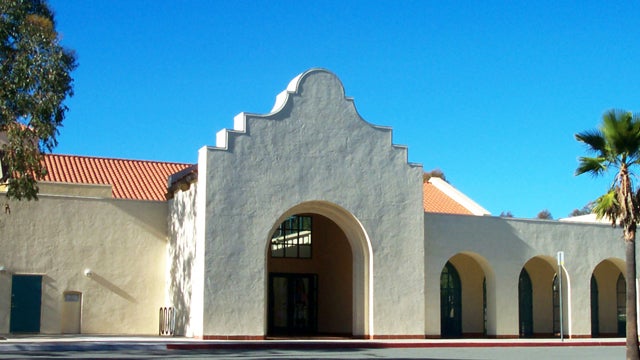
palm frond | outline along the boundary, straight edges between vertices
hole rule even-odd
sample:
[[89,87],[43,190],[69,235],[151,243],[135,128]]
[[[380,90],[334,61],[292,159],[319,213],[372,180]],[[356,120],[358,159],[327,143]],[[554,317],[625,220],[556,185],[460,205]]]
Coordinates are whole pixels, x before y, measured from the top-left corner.
[[603,155],[606,151],[606,143],[605,138],[603,134],[600,130],[591,130],[575,134],[576,140],[583,143],[587,146],[588,150]]
[[607,169],[607,160],[603,157],[580,157],[578,167],[575,172],[575,176],[580,175],[585,173],[589,173],[594,176],[598,176],[603,174]]
[[640,222],[640,193],[634,184],[635,174],[633,165],[640,165],[640,115],[620,110],[609,110],[603,114],[601,126],[596,130],[586,131],[575,135],[577,140],[587,145],[589,151],[595,152],[596,156],[585,156],[579,158],[579,164],[575,172],[576,176],[586,173],[596,176],[601,175],[610,170],[616,169],[612,184],[607,193],[598,198],[595,203],[594,211],[600,219],[604,217],[612,221],[613,225],[619,224],[626,227]]
[[620,209],[616,194],[617,193],[615,188],[611,188],[608,192],[596,199],[595,204],[593,211],[598,219],[607,219],[611,221],[613,226],[617,225],[617,220]]
[[618,154],[624,159],[629,158],[638,158],[638,153],[640,150],[640,118],[628,111],[616,110],[608,110],[603,116],[603,121],[600,130],[606,143],[610,149],[611,153]]

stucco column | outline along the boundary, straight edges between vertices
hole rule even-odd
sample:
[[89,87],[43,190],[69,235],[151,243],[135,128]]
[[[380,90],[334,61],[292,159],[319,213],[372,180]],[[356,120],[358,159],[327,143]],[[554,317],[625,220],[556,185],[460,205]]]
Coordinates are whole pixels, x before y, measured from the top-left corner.
[[496,288],[495,307],[500,310],[495,312],[495,334],[488,334],[497,338],[515,338],[519,337],[519,332],[518,328],[519,320],[519,307],[518,278],[519,270],[504,271],[500,272],[496,269]]

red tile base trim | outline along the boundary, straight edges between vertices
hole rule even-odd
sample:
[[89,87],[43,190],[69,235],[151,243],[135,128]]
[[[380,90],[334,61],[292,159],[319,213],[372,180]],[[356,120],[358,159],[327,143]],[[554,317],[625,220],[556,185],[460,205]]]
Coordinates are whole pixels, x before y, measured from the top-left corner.
[[369,337],[369,339],[380,340],[392,340],[396,339],[400,340],[407,339],[425,339],[425,335],[374,335]]
[[[341,338],[356,340],[422,340],[431,338],[432,339],[440,339],[440,336],[431,337],[423,335],[355,335],[353,336],[341,336]],[[288,339],[287,337],[275,338],[264,336],[236,335],[206,335],[202,336],[194,336],[194,339],[203,340],[217,340],[240,341],[282,340]],[[308,338],[301,338],[306,340],[321,339],[325,338],[325,336],[318,336],[316,337],[312,336]]]

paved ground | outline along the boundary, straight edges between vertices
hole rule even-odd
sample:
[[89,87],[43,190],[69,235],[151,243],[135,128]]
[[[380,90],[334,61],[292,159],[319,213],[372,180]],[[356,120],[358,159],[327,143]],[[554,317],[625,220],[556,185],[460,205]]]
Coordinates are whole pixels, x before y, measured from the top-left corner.
[[224,341],[203,341],[185,338],[161,337],[59,336],[38,336],[10,337],[6,340],[0,340],[0,359],[35,358],[77,359],[81,358],[104,359],[150,359],[154,358],[199,359],[209,358],[218,359],[415,359],[443,360],[448,359],[468,360],[485,359],[508,360],[571,359],[583,360],[620,359],[625,357],[624,339],[582,340],[568,340],[562,341],[554,339],[534,340],[433,340],[402,341],[316,340]]

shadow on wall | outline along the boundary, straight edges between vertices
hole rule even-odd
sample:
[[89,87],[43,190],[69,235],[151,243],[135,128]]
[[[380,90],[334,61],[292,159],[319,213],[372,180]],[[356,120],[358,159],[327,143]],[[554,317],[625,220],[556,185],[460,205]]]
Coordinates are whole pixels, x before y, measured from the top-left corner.
[[[442,294],[441,276],[444,267],[450,259],[462,254],[468,265],[473,265],[472,270],[455,269],[467,275],[478,275],[481,270],[484,276],[475,276],[472,283],[460,284],[467,292],[470,285],[481,300],[486,295],[486,312],[484,320],[478,313],[482,313],[482,301],[473,305],[463,300],[461,311],[476,317],[471,327],[467,320],[455,319],[455,323],[444,324],[457,331],[448,335],[452,337],[466,336],[477,337],[496,335],[500,313],[505,311],[496,307],[498,298],[496,272],[503,274],[511,267],[513,283],[517,287],[517,280],[522,265],[531,254],[537,252],[527,241],[520,230],[514,227],[510,220],[497,217],[445,214],[425,213],[425,270],[426,288],[439,298]],[[427,306],[428,323],[431,328],[427,330],[427,335],[442,335],[443,327],[441,307]],[[475,306],[475,310],[469,310],[470,305]],[[442,300],[432,297],[433,301]]]
[[[0,292],[0,309],[4,309],[0,313],[0,333],[2,333],[9,330],[9,317],[10,311],[5,311],[5,309],[10,309],[11,301],[11,275],[8,271],[0,272],[0,289],[3,289]],[[3,324],[6,324],[6,330],[2,328]]]
[[166,202],[147,201],[139,200],[128,200],[114,199],[109,201],[110,205],[125,213],[136,220],[131,222],[132,223],[140,226],[150,233],[156,236],[158,240],[164,241],[166,238],[166,222],[167,214],[166,210],[167,206]]
[[0,230],[4,229],[4,225],[7,220],[6,219],[11,213],[11,209],[9,203],[6,203],[1,205],[0,216]]
[[192,288],[192,276],[195,259],[196,234],[195,225],[196,212],[195,201],[197,190],[181,193],[185,196],[175,197],[170,210],[169,251],[168,261],[170,261],[170,281],[168,298],[175,310],[175,334],[185,336],[190,325],[190,319]]
[[60,302],[62,298],[62,293],[57,284],[56,280],[52,277],[48,275],[43,275],[42,278],[41,309],[41,332],[54,332],[58,330],[50,327],[54,324],[59,324],[61,320],[60,307]]
[[108,289],[112,292],[126,300],[133,303],[138,303],[136,299],[128,293],[121,288],[114,284],[108,280],[92,271],[88,276],[92,280],[96,282],[102,286]]

